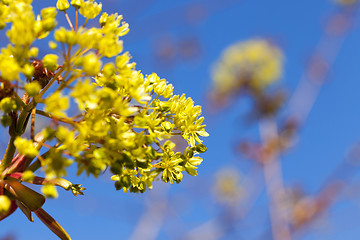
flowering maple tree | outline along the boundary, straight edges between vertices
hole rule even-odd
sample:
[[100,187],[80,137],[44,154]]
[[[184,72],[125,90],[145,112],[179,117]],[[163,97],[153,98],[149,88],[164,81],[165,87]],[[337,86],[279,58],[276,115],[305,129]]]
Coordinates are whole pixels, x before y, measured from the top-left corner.
[[[155,74],[144,75],[136,69],[129,53],[123,51],[123,42],[119,39],[129,31],[128,24],[122,21],[123,15],[102,13],[102,4],[91,0],[86,1],[82,0],[58,0],[55,7],[43,8],[38,16],[34,13],[31,0],[1,0],[0,5],[0,27],[5,30],[10,44],[0,50],[0,98],[1,124],[9,129],[10,139],[0,165],[0,220],[9,216],[19,207],[31,222],[33,212],[61,239],[71,239],[65,231],[42,207],[47,198],[57,197],[56,186],[71,190],[74,195],[82,195],[84,188],[65,179],[69,166],[76,165],[78,175],[83,173],[97,177],[108,167],[113,174],[112,178],[116,189],[138,193],[151,189],[154,181],[159,180],[166,182],[181,182],[184,171],[193,176],[197,175],[197,167],[203,160],[198,155],[206,151],[206,147],[199,138],[208,136],[201,114],[201,106],[195,105],[193,100],[183,95],[174,95],[172,85]],[[38,39],[47,39],[51,53],[39,57],[39,49],[33,45]],[[171,137],[181,136],[188,144],[180,153]],[[70,26],[58,28],[56,18],[59,13],[64,14]],[[43,185],[41,194],[22,184],[22,182]],[[37,122],[35,116],[41,116],[49,120],[36,131],[35,126]],[[98,27],[87,27],[88,21],[99,16]],[[74,12],[74,18],[72,22],[68,12]],[[29,124],[30,134],[25,133]],[[54,42],[49,38],[53,35]]]

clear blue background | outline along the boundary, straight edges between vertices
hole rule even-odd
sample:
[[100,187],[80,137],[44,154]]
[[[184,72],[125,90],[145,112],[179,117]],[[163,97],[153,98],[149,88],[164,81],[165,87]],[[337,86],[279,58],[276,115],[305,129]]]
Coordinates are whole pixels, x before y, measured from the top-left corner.
[[[234,149],[238,140],[246,138],[258,139],[257,126],[244,123],[241,117],[250,109],[247,100],[237,102],[227,109],[211,115],[207,95],[211,89],[211,68],[226,47],[238,41],[261,37],[271,39],[283,49],[286,61],[284,75],[281,83],[288,88],[289,95],[293,92],[306,68],[308,60],[323,36],[325,23],[330,15],[341,10],[331,0],[305,0],[299,1],[277,0],[184,0],[180,1],[170,0],[147,1],[143,0],[123,1],[103,1],[103,10],[110,12],[119,12],[130,25],[130,32],[124,39],[124,49],[130,51],[139,69],[145,74],[156,73],[173,83],[177,94],[184,92],[203,107],[210,136],[204,143],[209,147],[197,177],[185,176],[182,184],[169,186],[157,183],[154,190],[138,195],[115,191],[107,173],[96,180],[71,176],[69,180],[83,184],[87,189],[84,196],[73,197],[71,193],[59,189],[60,197],[56,200],[47,200],[44,207],[67,231],[73,239],[130,239],[145,212],[160,208],[161,225],[156,239],[182,239],[192,229],[218,216],[223,211],[212,194],[216,171],[225,167],[237,168],[246,175],[250,165]],[[340,50],[304,127],[300,132],[298,144],[283,157],[283,174],[287,187],[300,182],[308,194],[315,194],[329,175],[343,159],[349,148],[360,139],[360,83],[360,43],[359,18],[357,14],[353,25]],[[360,235],[359,183],[356,177],[345,191],[356,197],[344,202],[343,198],[313,227],[299,239],[357,239]],[[9,235],[19,240],[44,239],[57,239],[35,216],[35,223],[30,223],[18,209],[13,215],[0,223],[0,239]],[[261,197],[246,220],[236,224],[237,230],[222,239],[270,239],[269,231],[269,221],[265,197]],[[57,1],[34,1],[35,11],[39,12],[40,6],[49,6]],[[1,141],[0,153],[5,152],[6,142]],[[146,232],[144,239],[150,239],[151,234]],[[156,217],[152,216],[152,222],[157,222]]]

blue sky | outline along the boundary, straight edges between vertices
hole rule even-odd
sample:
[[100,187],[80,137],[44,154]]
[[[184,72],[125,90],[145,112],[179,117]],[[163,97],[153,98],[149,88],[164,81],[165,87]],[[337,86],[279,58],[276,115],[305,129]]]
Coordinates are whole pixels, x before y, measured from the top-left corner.
[[[130,239],[144,214],[154,208],[164,209],[157,239],[181,239],[187,232],[221,214],[221,208],[212,195],[215,173],[225,167],[234,168],[246,175],[251,165],[234,150],[235,143],[244,138],[259,139],[256,124],[248,124],[242,119],[250,107],[248,99],[237,101],[229,108],[215,114],[210,113],[206,97],[211,88],[211,68],[226,47],[237,42],[259,37],[273,40],[283,51],[285,56],[284,74],[281,83],[291,95],[301,79],[309,59],[323,37],[325,23],[331,15],[341,10],[330,0],[308,0],[298,1],[276,0],[209,0],[179,1],[159,0],[113,1],[103,1],[103,9],[109,12],[119,12],[130,25],[130,32],[124,39],[124,49],[130,51],[139,69],[146,74],[156,72],[174,85],[176,94],[184,92],[203,107],[210,136],[204,143],[209,147],[197,177],[185,176],[182,184],[170,186],[159,184],[153,191],[137,195],[116,191],[106,174],[98,179],[87,179],[83,176],[78,177],[70,176],[70,180],[83,184],[87,189],[84,196],[73,197],[71,193],[59,189],[60,199],[47,201],[44,207],[66,229],[73,239]],[[298,144],[283,156],[283,175],[287,187],[300,183],[308,194],[315,194],[327,177],[344,158],[350,147],[359,141],[360,137],[360,85],[358,79],[360,75],[360,45],[359,16],[356,14],[353,26],[342,44],[326,80],[306,121],[298,136]],[[345,202],[341,197],[339,202],[310,229],[309,233],[302,235],[299,239],[357,239],[360,233],[356,224],[360,222],[360,206],[357,197]],[[12,216],[1,222],[0,238],[11,235],[20,240],[37,239],[57,239],[36,217],[35,223],[30,223],[20,211],[16,211]],[[222,239],[256,239],[265,231],[269,230],[268,212],[265,203],[266,197],[262,196],[256,203],[248,219],[236,225],[240,231]],[[170,57],[163,59],[156,57],[169,43]],[[191,50],[188,56],[184,54],[185,48],[175,47],[183,43]],[[346,192],[359,195],[350,185]],[[3,154],[5,147],[3,141],[0,150]],[[360,179],[354,177],[353,186]],[[34,7],[39,12],[37,0]],[[45,1],[49,5],[57,1]]]

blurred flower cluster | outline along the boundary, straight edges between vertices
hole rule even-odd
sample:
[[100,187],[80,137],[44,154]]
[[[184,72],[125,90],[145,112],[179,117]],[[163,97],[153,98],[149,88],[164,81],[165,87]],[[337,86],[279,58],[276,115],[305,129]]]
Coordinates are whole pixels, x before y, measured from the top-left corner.
[[236,205],[243,196],[244,196],[245,192],[241,183],[240,182],[240,174],[236,169],[232,168],[223,168],[225,169],[221,169],[217,172],[215,182],[214,193],[217,198],[219,202],[226,204],[232,205],[232,204]]
[[221,103],[225,103],[237,94],[246,91],[253,93],[258,93],[264,91],[265,88],[280,78],[282,74],[282,69],[283,57],[280,50],[265,40],[257,39],[244,42],[240,42],[230,46],[224,51],[221,58],[215,66],[213,70],[213,99]]

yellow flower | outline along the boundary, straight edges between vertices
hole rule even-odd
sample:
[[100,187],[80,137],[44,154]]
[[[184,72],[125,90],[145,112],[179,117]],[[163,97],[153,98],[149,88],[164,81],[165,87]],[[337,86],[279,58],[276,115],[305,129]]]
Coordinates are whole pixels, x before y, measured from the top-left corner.
[[11,201],[10,200],[7,196],[3,195],[0,195],[0,215],[6,214],[9,210],[11,205]]

